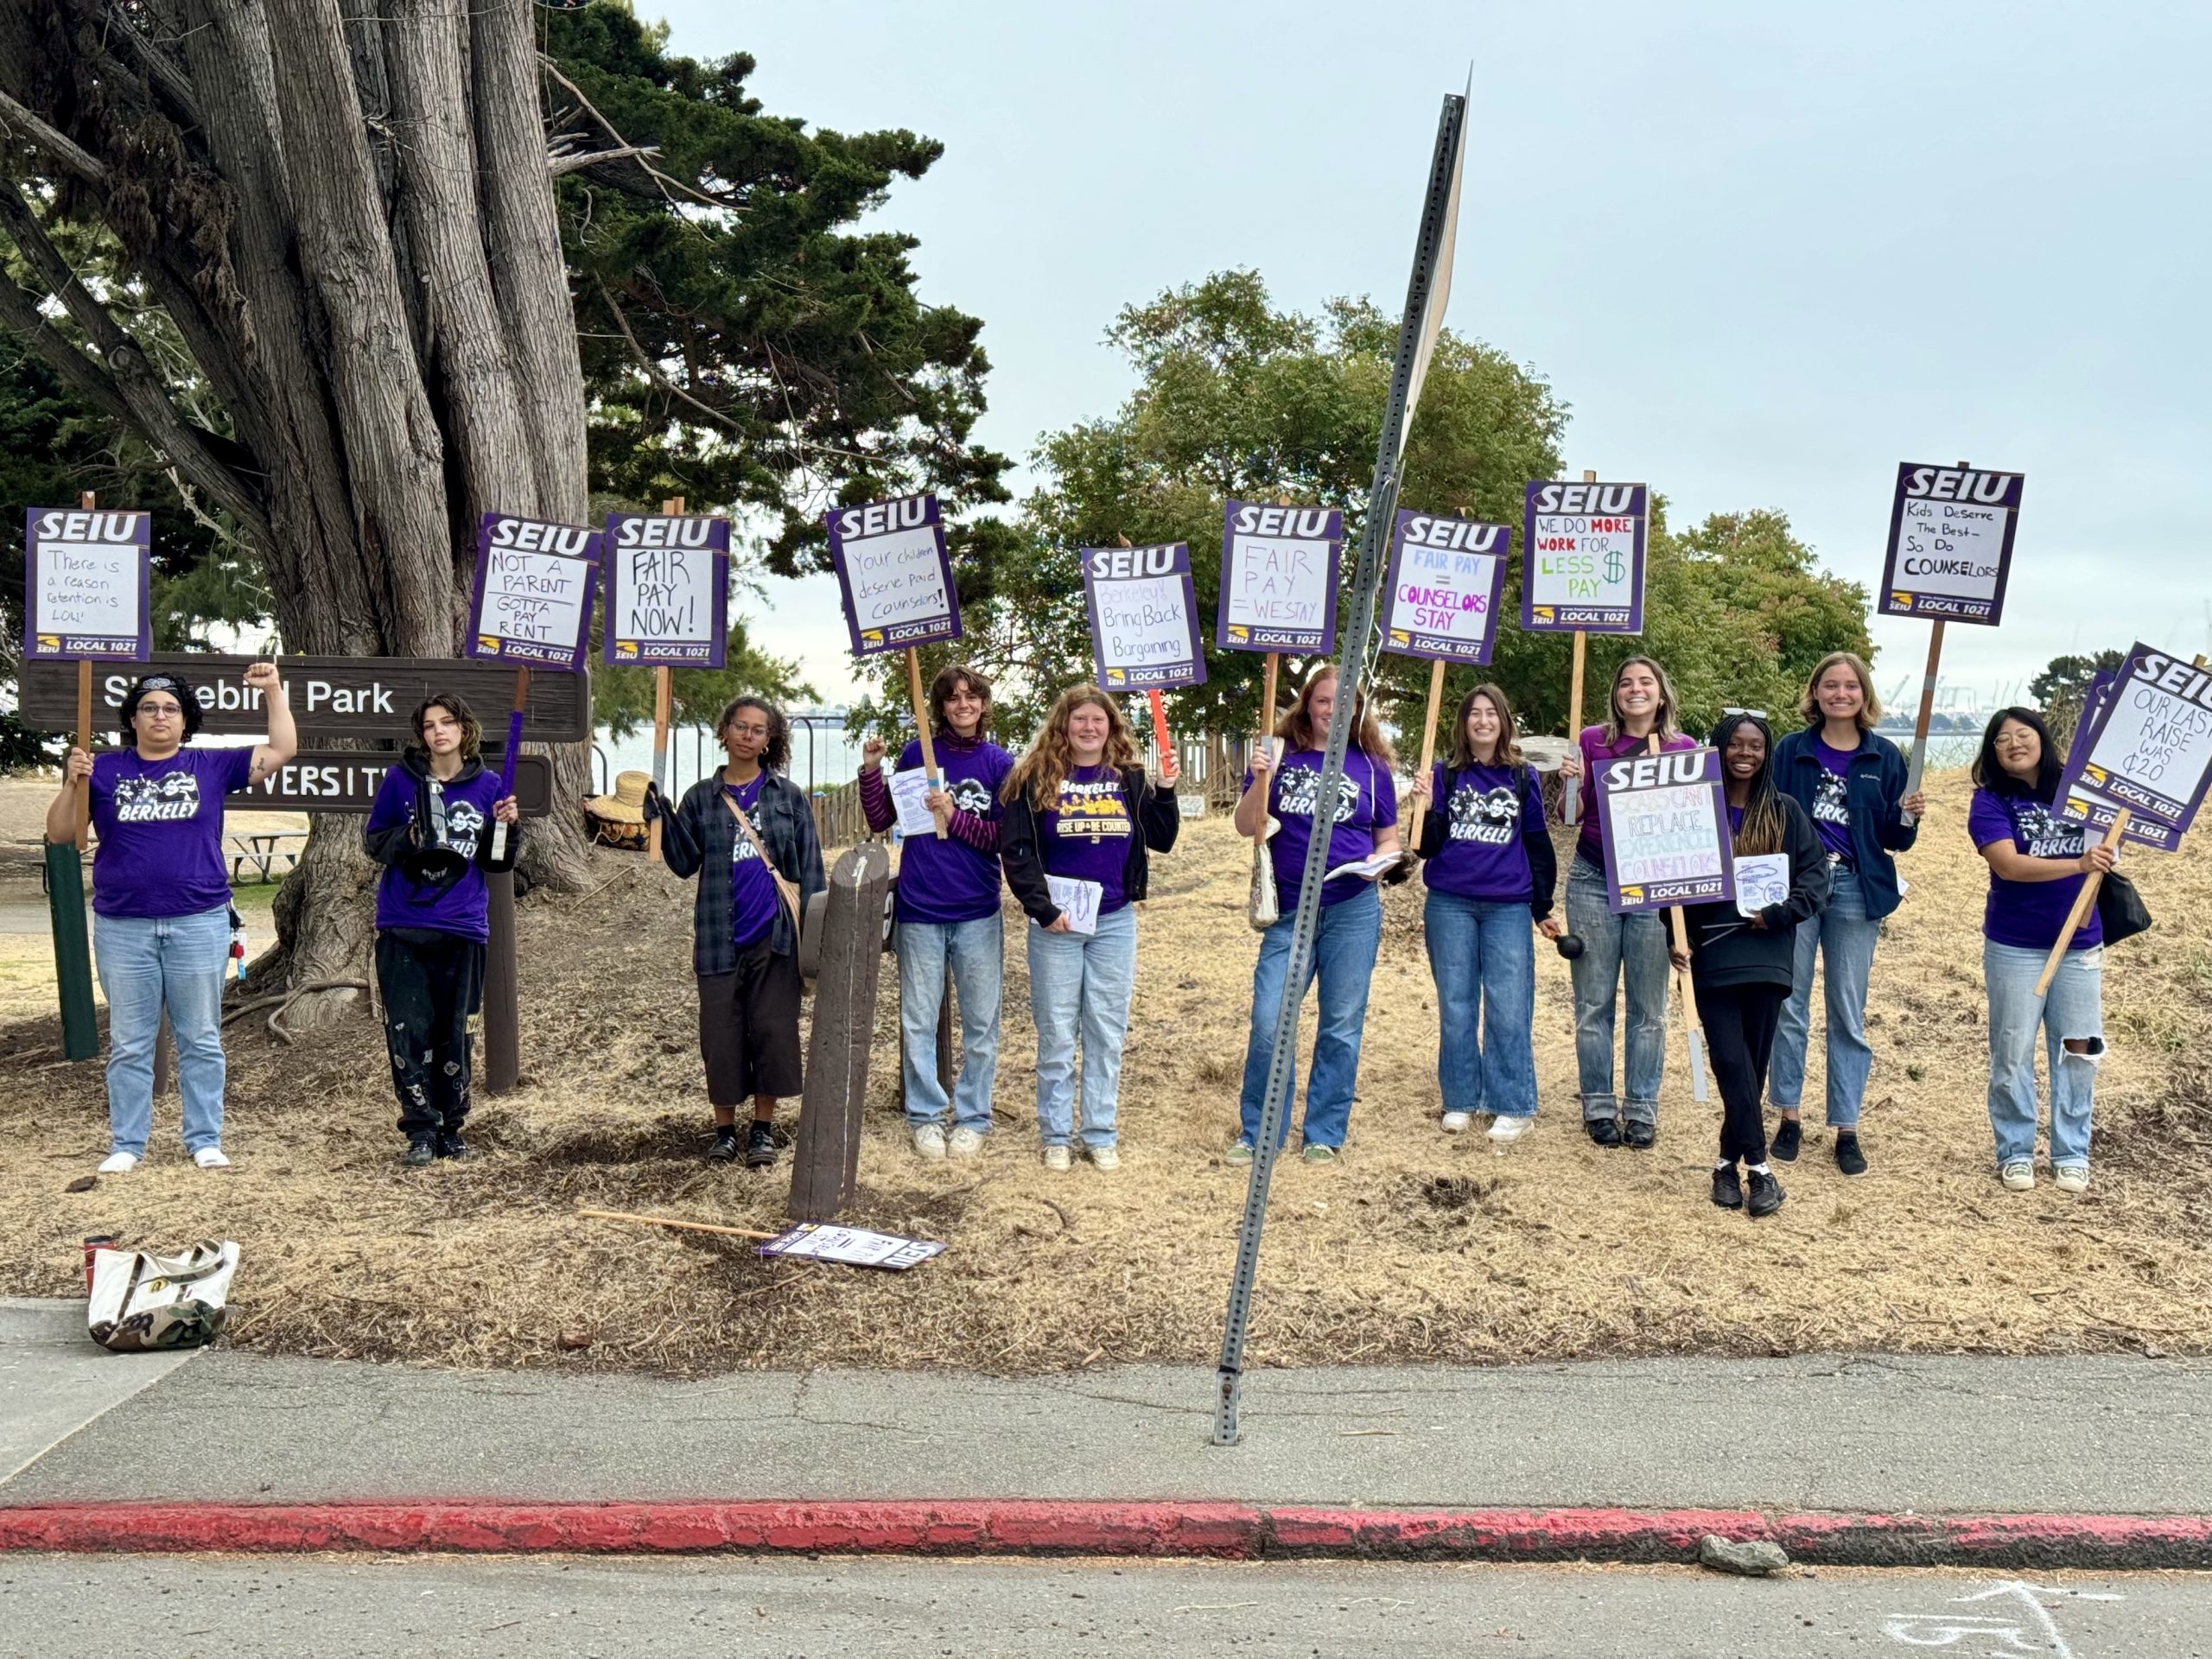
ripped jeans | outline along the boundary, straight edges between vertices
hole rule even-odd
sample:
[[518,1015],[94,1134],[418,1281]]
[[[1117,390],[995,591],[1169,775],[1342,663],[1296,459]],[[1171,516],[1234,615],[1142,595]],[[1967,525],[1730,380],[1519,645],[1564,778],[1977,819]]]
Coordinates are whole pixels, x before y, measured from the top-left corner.
[[[2094,1077],[2106,1049],[2101,1033],[2101,945],[2068,952],[2044,999],[2034,994],[2048,952],[1985,942],[1984,963],[1989,1007],[1990,1079],[1987,1103],[1999,1165],[2032,1160],[2038,1120],[2035,1061],[2037,1027],[2044,1033],[2050,1080],[2050,1163],[2054,1169],[2088,1165]],[[2087,1052],[2075,1052],[2064,1046],[2068,1040],[2084,1040]]]

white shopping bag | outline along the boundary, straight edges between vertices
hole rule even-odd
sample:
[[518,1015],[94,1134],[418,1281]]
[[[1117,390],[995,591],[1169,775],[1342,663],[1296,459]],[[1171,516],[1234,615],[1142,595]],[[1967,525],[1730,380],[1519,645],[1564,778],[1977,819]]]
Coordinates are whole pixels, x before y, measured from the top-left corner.
[[126,1351],[197,1347],[214,1339],[226,1324],[227,1293],[239,1258],[235,1242],[207,1240],[196,1243],[181,1255],[162,1256],[143,1252],[103,1249],[96,1251],[88,1307],[88,1330],[92,1340],[113,1351]]

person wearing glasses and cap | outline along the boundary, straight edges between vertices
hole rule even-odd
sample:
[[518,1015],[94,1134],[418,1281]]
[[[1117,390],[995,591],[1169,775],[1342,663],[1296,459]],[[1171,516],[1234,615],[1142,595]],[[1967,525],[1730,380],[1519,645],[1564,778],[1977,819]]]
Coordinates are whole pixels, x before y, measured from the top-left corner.
[[74,785],[89,778],[91,817],[98,844],[93,868],[93,950],[110,1015],[107,1068],[111,1149],[99,1173],[128,1173],[143,1157],[150,1132],[154,1049],[164,1010],[175,1039],[185,1148],[202,1170],[229,1166],[220,1146],[226,1072],[219,1013],[231,936],[229,887],[221,850],[225,797],[262,782],[296,754],[298,741],[285,687],[273,662],[250,664],[242,679],[268,713],[268,737],[257,746],[187,747],[202,723],[201,706],[184,677],[167,671],[145,675],[130,689],[119,709],[122,747],[92,758],[79,747],[67,751],[64,785],[46,815],[46,838],[60,845],[76,835]]

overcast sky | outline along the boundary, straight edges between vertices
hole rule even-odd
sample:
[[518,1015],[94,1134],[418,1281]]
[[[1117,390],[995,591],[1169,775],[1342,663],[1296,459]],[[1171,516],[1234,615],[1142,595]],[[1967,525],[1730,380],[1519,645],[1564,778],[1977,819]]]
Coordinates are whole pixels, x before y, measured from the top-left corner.
[[[1946,675],[1989,694],[2061,652],[2148,640],[2188,652],[2212,647],[2212,334],[2206,291],[2212,195],[2212,8],[2200,3],[1904,3],[1277,4],[1017,3],[729,4],[727,0],[638,0],[670,18],[674,50],[699,56],[751,51],[766,109],[844,130],[904,126],[944,141],[947,154],[924,181],[899,183],[878,220],[918,235],[923,297],[981,315],[993,369],[983,440],[1021,458],[1040,433],[1110,410],[1130,385],[1101,335],[1118,307],[1221,268],[1251,266],[1293,307],[1361,292],[1400,305],[1440,101],[1474,67],[1475,91],[1451,324],[1533,366],[1573,408],[1565,461],[1665,493],[1678,523],[1754,505],[1784,511],[1831,570],[1876,585],[1897,461],[1962,460],[2028,475],[2005,626],[1949,629]],[[827,697],[850,689],[833,588],[776,588],[778,623]],[[1918,677],[1928,625],[1877,621],[1880,686]]]

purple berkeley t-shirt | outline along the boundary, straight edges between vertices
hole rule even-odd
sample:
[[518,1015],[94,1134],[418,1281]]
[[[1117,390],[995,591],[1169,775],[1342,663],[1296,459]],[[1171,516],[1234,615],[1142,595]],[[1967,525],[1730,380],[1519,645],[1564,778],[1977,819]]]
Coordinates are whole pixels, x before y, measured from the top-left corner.
[[[998,861],[956,837],[909,836],[902,842],[895,912],[897,920],[946,925],[985,918],[999,912],[1002,868]],[[1014,763],[1007,751],[987,741],[967,747],[941,736],[935,744],[939,769],[955,807],[992,823],[1003,818],[999,792]],[[895,769],[903,772],[921,766],[919,741],[908,741]]]
[[[734,944],[741,952],[766,937],[772,930],[779,900],[773,880],[753,844],[753,840],[733,818],[732,923]],[[757,834],[760,828],[757,810],[767,773],[764,770],[747,785],[723,785],[752,822]]]
[[1434,768],[1431,797],[1445,817],[1446,839],[1442,851],[1424,866],[1424,881],[1428,887],[1475,899],[1489,901],[1528,901],[1533,897],[1533,877],[1522,839],[1523,825],[1541,823],[1542,800],[1532,770],[1516,782],[1513,767],[1474,766],[1454,772],[1440,764]]
[[1126,906],[1125,870],[1134,826],[1120,772],[1109,764],[1072,768],[1061,784],[1056,804],[1040,814],[1038,831],[1047,874],[1097,882],[1102,889],[1099,914],[1109,914]]
[[[2009,840],[2017,851],[2031,858],[2070,861],[2080,860],[2085,850],[2083,830],[2059,817],[2049,804],[2025,796],[2001,795],[1979,787],[1972,798],[1967,827],[1976,849]],[[1985,912],[1984,936],[1994,944],[2046,952],[2056,943],[2085,878],[2078,874],[2044,882],[2021,882],[2001,878],[1993,868]],[[2101,919],[2093,906],[2069,949],[2083,950],[2102,944]]]
[[[1270,791],[1269,811],[1281,825],[1269,842],[1280,906],[1286,915],[1296,903],[1310,842],[1325,756],[1321,750],[1307,749],[1285,753],[1275,771]],[[1395,824],[1397,808],[1395,783],[1388,771],[1360,749],[1349,749],[1346,755],[1331,830],[1328,868],[1363,860],[1374,854],[1376,830]],[[1354,899],[1374,884],[1349,875],[1325,883],[1320,901],[1325,907]],[[1243,786],[1249,788],[1252,775],[1246,772]]]
[[90,784],[92,817],[99,843],[93,870],[95,912],[110,918],[165,918],[199,913],[228,903],[229,889],[221,850],[225,795],[246,788],[252,766],[253,747],[181,749],[164,760],[147,763],[131,747],[94,757]]
[[[448,842],[471,862],[454,882],[443,887],[419,883],[397,866],[386,866],[378,883],[375,923],[378,928],[416,928],[445,932],[481,942],[488,940],[487,894],[483,870],[476,861],[493,823],[493,809],[499,797],[499,774],[479,765],[465,766],[461,775],[443,785]],[[371,810],[367,828],[371,833],[409,823],[416,804],[418,782],[402,765],[390,767]]]
[[[1604,869],[1602,832],[1605,798],[1599,785],[1599,772],[1610,760],[1648,752],[1649,739],[1624,734],[1610,744],[1605,743],[1602,726],[1591,726],[1581,730],[1578,741],[1585,770],[1580,793],[1581,817],[1577,842],[1577,856],[1598,869]],[[1695,741],[1684,734],[1662,744],[1662,752],[1697,747]]]
[[1810,817],[1815,830],[1830,856],[1849,860],[1852,856],[1851,820],[1847,784],[1847,770],[1855,751],[1840,751],[1828,746],[1824,740],[1815,735],[1813,748],[1822,769],[1816,779]]

